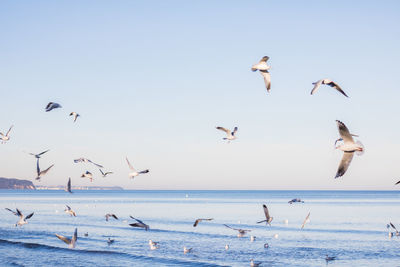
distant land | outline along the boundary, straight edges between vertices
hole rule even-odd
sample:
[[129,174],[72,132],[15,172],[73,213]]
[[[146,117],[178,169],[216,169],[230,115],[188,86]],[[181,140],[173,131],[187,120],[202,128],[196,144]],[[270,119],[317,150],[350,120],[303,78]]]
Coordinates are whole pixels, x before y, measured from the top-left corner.
[[[14,189],[45,190],[65,190],[66,186],[47,186],[37,185],[35,186],[31,181],[12,178],[4,178],[0,177],[0,189]],[[101,186],[72,186],[72,190],[123,190],[123,188],[118,186],[103,187]]]

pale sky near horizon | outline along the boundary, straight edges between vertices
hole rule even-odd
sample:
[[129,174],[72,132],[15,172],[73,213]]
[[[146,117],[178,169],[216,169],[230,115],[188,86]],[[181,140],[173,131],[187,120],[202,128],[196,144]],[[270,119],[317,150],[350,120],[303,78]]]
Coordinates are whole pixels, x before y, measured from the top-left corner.
[[[400,16],[400,2],[396,1],[281,1],[198,1],[33,1],[2,1],[0,5],[0,80],[1,102],[0,131],[4,132],[13,124],[10,142],[0,146],[0,177],[34,180],[37,161],[23,151],[37,153],[50,148],[41,161],[41,168],[56,164],[42,180],[42,185],[62,185],[72,176],[73,185],[118,186],[134,189],[399,189],[393,185],[400,179],[400,168],[397,163],[400,146],[399,104]],[[352,132],[358,134],[366,149],[364,156],[355,156],[348,171],[342,178],[334,179],[343,152],[334,149],[334,142],[338,135],[335,119],[343,121]],[[270,57],[272,87],[270,94],[266,92],[262,76],[249,70],[264,54]],[[337,82],[350,97],[346,98],[329,87],[321,87],[317,94],[310,96],[312,83],[321,78],[330,78]],[[103,179],[92,165],[72,163],[78,157],[86,157],[105,166],[113,175]],[[216,126],[239,127],[238,139],[228,145],[222,140],[223,133],[216,130]],[[138,170],[150,168],[150,173],[129,181],[125,155]],[[49,101],[59,102],[64,108],[46,113],[43,109]],[[95,174],[95,181],[91,183],[79,177],[86,169]],[[72,110],[82,114],[76,123],[68,115]]]

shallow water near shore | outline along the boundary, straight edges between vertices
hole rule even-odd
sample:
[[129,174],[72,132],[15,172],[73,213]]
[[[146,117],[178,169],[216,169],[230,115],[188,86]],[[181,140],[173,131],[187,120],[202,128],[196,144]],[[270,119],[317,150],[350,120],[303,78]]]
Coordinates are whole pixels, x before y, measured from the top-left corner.
[[[397,266],[400,253],[400,237],[389,238],[386,226],[390,221],[400,229],[400,193],[396,191],[136,191],[132,190],[116,191],[75,191],[72,195],[62,191],[42,190],[0,190],[0,266],[53,266],[60,264],[67,266],[249,266],[251,258],[265,266],[326,266],[325,255],[336,256],[337,260],[327,263],[331,266]],[[19,208],[25,215],[35,212],[29,223],[21,227],[14,226],[18,218],[4,208]],[[71,237],[76,226],[78,230],[78,241],[75,249],[71,249],[56,237],[55,233]],[[255,223],[264,219],[262,204],[266,203],[273,218],[272,226]],[[150,231],[133,228],[128,224],[134,222],[128,215],[141,219],[150,226]],[[237,232],[227,228],[223,224],[252,231],[240,239],[236,236]],[[77,212],[77,217],[71,217],[63,211],[67,204]],[[148,239],[159,242],[159,250],[150,251]],[[196,218],[215,218],[209,222],[202,222],[196,227],[192,227]],[[107,222],[103,216],[107,213],[115,213],[120,220],[111,219]],[[310,220],[302,231],[300,227],[307,213],[311,212]],[[291,198],[301,198],[305,203],[287,204]],[[183,254],[183,246],[194,248],[192,253]],[[116,241],[111,245],[106,244],[109,237]],[[254,242],[249,241],[251,235],[256,237]],[[225,244],[229,244],[229,250],[225,251]],[[269,243],[269,249],[264,248],[265,243]]]

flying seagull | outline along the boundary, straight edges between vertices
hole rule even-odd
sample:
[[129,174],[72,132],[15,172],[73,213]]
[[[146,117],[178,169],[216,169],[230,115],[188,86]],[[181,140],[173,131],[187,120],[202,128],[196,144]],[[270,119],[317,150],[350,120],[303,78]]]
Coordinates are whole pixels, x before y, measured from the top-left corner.
[[12,128],[13,128],[13,124],[9,129],[5,135],[1,132],[0,133],[1,137],[0,140],[2,141],[1,143],[3,144],[7,142],[7,141],[11,139],[10,138],[9,134]]
[[267,222],[265,223],[271,225],[271,223],[273,219],[274,218],[270,216],[269,213],[267,206],[264,204],[263,203],[263,208],[264,214],[266,218],[266,220],[263,220],[256,223],[258,223]]
[[42,171],[40,170],[39,163],[39,157],[37,160],[37,175],[36,180],[40,181],[41,177],[47,174],[47,172],[55,165],[53,164],[49,167],[46,169]]
[[93,177],[92,173],[91,173],[88,171],[87,171],[81,175],[81,178],[89,178],[91,182],[93,181]]
[[38,154],[30,153],[28,154],[32,155],[37,159],[41,158],[42,155],[49,151],[49,149],[47,150],[42,152]]
[[223,224],[224,226],[233,230],[239,231],[238,232],[237,238],[238,237],[243,237],[246,233],[251,231],[252,230],[240,229],[234,228],[225,224]]
[[[336,149],[336,147],[337,142],[343,141],[343,138],[339,137],[341,138],[339,138],[335,140],[335,144],[334,145]],[[351,134],[352,137],[359,137],[359,136],[355,134]]]
[[13,213],[14,215],[19,216],[20,219],[19,220],[15,225],[17,228],[17,226],[21,226],[28,223],[26,220],[30,219],[34,214],[34,212],[33,212],[30,214],[26,216],[24,216],[20,210],[16,208],[16,211],[14,211],[8,208],[4,208],[7,210]]
[[74,210],[72,210],[70,206],[66,205],[66,207],[64,211],[66,211],[64,212],[71,215],[69,216],[73,216],[76,217],[76,214]]
[[75,123],[77,119],[80,115],[79,114],[75,112],[71,112],[69,115],[69,116],[73,116],[74,120]]
[[150,227],[146,224],[140,220],[135,218],[131,216],[129,217],[133,219],[138,222],[136,223],[128,224],[133,227],[143,228],[147,231]]
[[77,163],[81,162],[86,163],[91,163],[100,168],[103,168],[103,166],[99,164],[95,163],[92,161],[86,158],[77,158],[79,159],[74,159],[74,162]]
[[48,112],[52,110],[57,108],[61,108],[62,106],[60,104],[53,102],[49,102],[46,107],[46,112]]
[[229,143],[231,140],[235,140],[236,138],[236,136],[235,135],[238,130],[238,127],[234,127],[234,130],[231,132],[230,130],[223,127],[219,127],[219,126],[215,128],[222,131],[224,131],[227,135],[227,137],[224,137],[223,140],[228,140]]
[[196,227],[200,222],[205,221],[210,221],[214,219],[212,218],[198,218],[200,219],[196,219],[195,223],[194,221],[193,227]]
[[141,174],[144,174],[149,172],[149,170],[147,169],[139,172],[137,171],[136,170],[130,163],[127,157],[126,156],[126,160],[128,165],[132,172],[129,173],[129,177],[132,179]]
[[61,235],[55,234],[59,239],[63,241],[70,246],[68,247],[70,248],[75,248],[76,242],[78,238],[77,233],[77,228],[75,228],[74,234],[72,238],[70,239]]
[[268,92],[270,91],[271,87],[271,77],[269,72],[268,71],[271,67],[267,65],[267,60],[268,62],[269,58],[268,56],[264,56],[258,63],[253,65],[251,69],[254,72],[258,70],[259,70],[260,74],[263,76],[266,88]]
[[256,267],[261,265],[261,262],[254,262],[253,258],[252,260],[251,258],[250,265],[252,267]]
[[113,174],[113,172],[103,172],[100,168],[99,170],[101,173],[103,177],[105,177],[110,174]]
[[329,79],[321,79],[316,82],[312,83],[314,86],[311,92],[311,96],[312,95],[318,90],[322,83],[323,84],[328,85],[334,88],[345,96],[348,97],[344,91],[342,90],[338,84]]
[[399,236],[400,234],[396,227],[394,226],[395,225],[390,222],[388,225],[389,227],[387,228],[392,227],[396,232],[396,236]]
[[300,200],[302,199],[296,198],[294,199],[293,199],[287,202],[290,204],[296,203],[296,202],[300,203],[304,203],[304,201]]
[[306,223],[309,222],[310,213],[310,211],[303,222],[302,227],[301,225],[301,229],[303,229]]
[[105,215],[106,221],[108,221],[110,217],[114,218],[114,219],[118,220],[118,218],[115,214],[111,214],[109,213]]
[[69,178],[65,192],[66,191],[70,193],[73,193],[71,189],[71,178]]
[[335,148],[342,150],[344,153],[335,177],[336,178],[343,176],[347,170],[352,160],[354,153],[355,152],[356,152],[361,155],[364,151],[364,148],[361,142],[357,141],[356,143],[353,139],[353,138],[348,129],[342,121],[336,120],[339,132],[340,135],[344,142],[344,144],[341,144]]

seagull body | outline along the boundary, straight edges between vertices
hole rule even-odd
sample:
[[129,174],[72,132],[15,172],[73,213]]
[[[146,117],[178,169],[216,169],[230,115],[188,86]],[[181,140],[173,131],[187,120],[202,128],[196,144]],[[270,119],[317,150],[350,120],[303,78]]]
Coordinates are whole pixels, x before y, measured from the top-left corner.
[[261,265],[261,262],[254,262],[253,258],[252,260],[251,258],[250,265],[252,267],[256,267]]
[[66,189],[65,191],[71,193],[73,193],[71,189],[71,178],[69,178]]
[[54,165],[54,164],[49,167],[46,169],[42,171],[40,170],[39,163],[39,157],[37,160],[37,177],[35,179],[39,181],[40,181],[41,177],[47,174],[47,173]]
[[111,174],[113,174],[113,172],[103,172],[100,168],[99,170],[104,178],[108,175]]
[[87,171],[81,175],[81,178],[89,178],[91,182],[93,181],[93,177],[92,173],[91,173],[88,171]]
[[251,69],[254,72],[258,70],[259,70],[260,74],[263,76],[266,88],[268,92],[270,91],[271,87],[271,79],[270,74],[268,71],[271,67],[267,65],[267,60],[268,62],[269,58],[268,56],[264,56],[258,63],[253,65]]
[[80,162],[87,163],[91,163],[100,168],[103,168],[103,166],[99,164],[95,163],[92,161],[86,158],[77,158],[79,159],[74,159],[74,163],[78,163]]
[[355,152],[359,153],[363,153],[364,152],[364,148],[360,142],[355,142],[353,138],[345,124],[338,120],[336,120],[339,132],[340,135],[344,142],[335,148],[339,149],[344,152],[344,153],[335,177],[336,178],[343,176],[347,170],[352,160],[354,153]]
[[57,108],[61,108],[62,106],[60,104],[53,102],[49,102],[46,107],[46,112],[48,112],[52,110]]
[[142,221],[131,216],[130,217],[136,221],[136,223],[128,224],[133,227],[143,228],[147,231],[150,228],[149,225],[146,224]]
[[14,211],[8,208],[4,208],[7,210],[13,213],[14,215],[19,216],[20,219],[19,220],[15,225],[17,228],[17,226],[21,226],[28,223],[27,220],[31,218],[34,214],[33,212],[30,214],[26,216],[24,216],[20,210],[16,208],[16,211]]
[[64,211],[66,212],[64,213],[70,214],[68,215],[76,217],[76,215],[75,211],[71,209],[71,206],[70,208],[67,204],[66,207]]
[[9,137],[10,132],[13,127],[13,124],[9,129],[6,134],[3,134],[1,131],[0,134],[1,138],[0,139],[2,144],[3,144],[10,140],[10,135]]
[[330,256],[326,255],[325,260],[327,261],[331,261],[336,260],[336,257],[334,256]]
[[213,220],[213,218],[209,218],[205,219],[203,218],[199,218],[201,219],[196,219],[196,220],[193,225],[193,227],[196,227],[200,222],[205,221],[209,221]]
[[126,156],[126,160],[129,167],[131,171],[129,174],[129,178],[134,179],[135,177],[140,175],[141,174],[145,174],[149,172],[149,170],[147,169],[139,172],[137,171],[136,170],[130,163],[127,157]]
[[334,88],[345,96],[348,97],[344,91],[342,90],[338,84],[329,79],[322,79],[317,81],[311,84],[315,85],[314,86],[311,92],[311,96],[312,95],[318,90],[321,85],[326,85],[330,86]]
[[74,120],[75,123],[77,119],[80,115],[79,114],[75,112],[71,112],[69,115],[69,116],[73,116]]
[[32,155],[37,159],[41,158],[42,155],[49,151],[49,149],[47,150],[42,152],[38,154],[30,153],[28,154]]
[[301,225],[301,229],[303,229],[306,223],[309,222],[310,213],[310,211],[303,222],[302,227]]
[[184,245],[183,250],[185,255],[186,254],[192,252],[192,249],[194,248],[186,248]]
[[61,235],[55,234],[59,239],[63,241],[70,246],[68,247],[70,248],[75,248],[76,242],[78,238],[77,233],[77,228],[75,228],[74,234],[71,239],[68,238]]
[[266,220],[263,220],[256,223],[258,223],[267,222],[265,223],[271,225],[271,223],[273,219],[274,218],[270,216],[269,213],[267,206],[264,204],[263,203],[263,208],[264,214],[266,218]]
[[109,213],[105,215],[106,221],[108,221],[110,217],[114,218],[114,219],[118,220],[118,218],[115,214],[111,214]]
[[225,248],[226,251],[229,250],[229,245],[227,244],[226,243]]
[[300,200],[302,199],[297,198],[293,199],[287,202],[290,204],[298,202],[300,203],[304,203],[304,201]]
[[252,230],[243,229],[239,229],[231,227],[225,224],[223,224],[224,226],[233,230],[239,231],[238,232],[237,237],[239,237],[239,238],[244,236],[246,233],[251,231]]
[[231,132],[230,130],[223,127],[218,126],[218,127],[215,128],[222,131],[224,131],[227,135],[228,136],[222,139],[224,140],[228,140],[228,142],[229,142],[236,139],[236,136],[235,135],[238,130],[238,127],[234,127],[234,130]]

